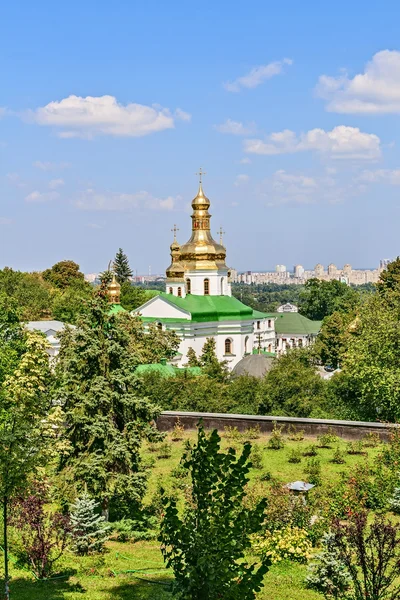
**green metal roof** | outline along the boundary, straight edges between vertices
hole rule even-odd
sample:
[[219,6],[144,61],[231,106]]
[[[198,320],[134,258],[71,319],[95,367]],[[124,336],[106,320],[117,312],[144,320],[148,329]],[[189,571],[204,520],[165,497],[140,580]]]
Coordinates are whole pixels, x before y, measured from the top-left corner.
[[275,321],[275,330],[277,334],[287,334],[310,335],[316,335],[319,333],[321,326],[321,321],[313,321],[298,313],[274,313]]
[[154,363],[150,364],[142,364],[137,367],[135,372],[140,375],[151,372],[156,372],[166,377],[175,376],[175,370],[173,366],[169,364]]
[[112,304],[110,307],[109,314],[116,314],[120,312],[126,312],[126,310],[119,304]]
[[234,320],[251,320],[254,318],[258,318],[268,316],[263,313],[257,313],[256,317],[252,308],[247,306],[234,297],[228,296],[203,296],[190,294],[183,298],[162,292],[159,296],[177,307],[190,313],[192,321],[199,322],[229,321]]

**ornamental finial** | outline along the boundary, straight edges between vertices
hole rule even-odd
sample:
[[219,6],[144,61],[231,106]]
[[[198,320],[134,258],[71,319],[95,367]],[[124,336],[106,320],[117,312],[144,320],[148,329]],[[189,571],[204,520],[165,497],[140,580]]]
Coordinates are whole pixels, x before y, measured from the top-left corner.
[[223,236],[225,233],[225,231],[223,231],[222,226],[221,226],[218,232],[217,232],[220,237],[220,245],[223,245]]
[[203,171],[201,166],[198,173],[195,174],[199,176],[199,183],[201,187],[202,184],[202,176],[207,174]]
[[179,229],[175,223],[173,227],[171,230],[174,234],[174,242],[178,241],[176,239],[176,234],[179,230]]

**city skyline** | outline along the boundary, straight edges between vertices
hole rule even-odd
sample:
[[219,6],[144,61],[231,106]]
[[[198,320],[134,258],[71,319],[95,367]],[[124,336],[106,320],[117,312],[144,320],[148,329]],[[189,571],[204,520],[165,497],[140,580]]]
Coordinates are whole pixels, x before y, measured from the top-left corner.
[[[207,173],[203,186],[212,203],[212,235],[223,226],[230,265],[239,271],[259,271],[278,263],[314,265],[316,255],[322,264],[374,265],[377,257],[398,255],[400,160],[398,115],[400,111],[400,51],[397,28],[398,4],[389,0],[384,11],[377,5],[366,11],[360,1],[326,6],[311,0],[306,11],[297,3],[269,6],[258,0],[247,5],[205,2],[199,7],[176,1],[151,12],[143,5],[117,2],[111,12],[108,2],[70,2],[68,8],[45,1],[37,5],[25,2],[4,7],[0,29],[0,63],[2,79],[0,98],[0,265],[28,271],[41,270],[62,259],[74,259],[85,273],[102,271],[120,246],[125,250],[137,272],[164,272],[168,262],[173,223],[178,224],[180,241],[186,239],[188,207],[197,190],[196,173],[201,165]],[[207,42],[192,44],[197,31]]]

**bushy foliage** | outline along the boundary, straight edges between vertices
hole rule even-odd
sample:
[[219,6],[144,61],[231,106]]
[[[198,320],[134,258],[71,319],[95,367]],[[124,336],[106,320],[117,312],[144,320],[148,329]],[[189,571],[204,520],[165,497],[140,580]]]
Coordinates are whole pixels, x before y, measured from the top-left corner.
[[272,432],[267,445],[268,449],[277,450],[279,450],[283,448],[285,444],[283,435],[282,430],[283,432],[283,427],[278,427],[277,423],[275,422],[274,421]]
[[308,538],[308,534],[306,530],[296,527],[287,527],[284,529],[279,529],[272,531],[267,530],[261,535],[253,536],[252,548],[255,553],[260,555],[264,558],[268,558],[273,564],[285,560],[291,560],[299,562],[305,562],[311,557],[312,544]]
[[252,447],[250,455],[250,460],[253,468],[257,469],[261,469],[263,466],[263,456],[261,447],[257,444],[253,444]]
[[184,435],[184,427],[179,418],[178,416],[178,418],[174,424],[173,430],[171,436],[171,440],[174,441],[180,441],[183,439]]
[[300,463],[302,458],[302,454],[300,448],[292,448],[289,453],[288,460],[289,463],[294,463],[292,464]]
[[72,547],[75,552],[80,555],[86,555],[90,553],[98,553],[104,551],[104,545],[109,536],[110,526],[105,522],[105,518],[102,515],[98,514],[99,504],[85,492],[71,507],[70,519],[71,527]]
[[167,564],[174,572],[173,594],[192,600],[216,600],[221,597],[227,600],[252,600],[262,586],[263,577],[268,569],[269,560],[265,559],[256,571],[254,564],[250,565],[244,560],[245,551],[250,547],[250,535],[261,529],[266,502],[262,500],[253,510],[246,509],[242,502],[248,477],[251,447],[249,443],[244,444],[242,454],[237,458],[234,451],[220,452],[220,438],[216,430],[207,436],[201,426],[198,431],[198,440],[196,445],[188,447],[182,459],[183,466],[190,471],[192,486],[183,513],[178,513],[176,501],[165,497],[164,502],[165,513],[161,526],[160,540],[162,544],[162,551]]
[[307,571],[306,583],[308,587],[324,595],[327,600],[334,599],[342,599],[349,598],[348,593],[351,583],[351,578],[348,570],[345,564],[341,559],[339,551],[335,543],[335,535],[332,533],[326,533],[321,540],[322,551],[313,557],[313,561],[309,565]]
[[305,470],[305,473],[308,477],[308,482],[318,486],[321,482],[321,466],[319,458],[310,458],[307,462]]

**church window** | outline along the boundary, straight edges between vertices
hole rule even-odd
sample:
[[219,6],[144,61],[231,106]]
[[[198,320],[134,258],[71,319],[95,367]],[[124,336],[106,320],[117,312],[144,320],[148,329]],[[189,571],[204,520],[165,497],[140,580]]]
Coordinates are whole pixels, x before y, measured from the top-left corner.
[[249,347],[249,336],[246,336],[245,341],[245,354],[248,354],[249,350],[248,345]]
[[228,337],[225,341],[225,354],[227,355],[232,354],[232,340],[229,338]]
[[260,321],[257,321],[257,329],[259,330],[261,328],[261,324]]
[[272,352],[272,344],[269,344],[268,347],[268,352]]
[[207,278],[205,279],[204,280],[204,295],[209,295],[210,291],[209,290],[209,284],[210,282],[208,278]]
[[221,292],[220,290],[221,295],[225,295],[223,294],[224,290],[224,280],[222,276],[220,284],[221,286]]
[[173,288],[171,287],[169,287],[169,294],[173,294]]
[[157,329],[161,331],[162,329],[162,324],[163,323],[159,322],[157,324]]
[[272,326],[272,321],[270,318],[268,321],[268,328],[271,328]]
[[187,294],[190,294],[191,292],[191,280],[188,278],[186,281],[186,290]]
[[303,346],[303,342],[302,338],[299,338],[298,341],[298,346],[301,347]]
[[182,291],[181,287],[178,287],[177,293],[178,297],[182,297]]

